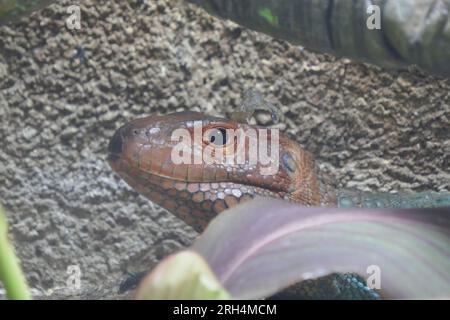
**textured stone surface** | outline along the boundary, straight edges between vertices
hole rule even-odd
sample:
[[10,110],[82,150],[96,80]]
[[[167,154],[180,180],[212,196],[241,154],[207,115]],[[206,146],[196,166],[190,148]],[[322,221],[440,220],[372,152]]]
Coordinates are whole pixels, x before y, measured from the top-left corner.
[[[113,298],[124,272],[148,269],[168,254],[191,243],[195,236],[192,229],[134,192],[112,172],[105,161],[107,143],[116,128],[131,119],[150,114],[189,110],[200,111],[215,115],[229,115],[238,105],[243,91],[251,87],[262,91],[270,101],[281,107],[284,114],[280,127],[316,155],[337,186],[365,190],[450,190],[450,80],[425,75],[414,70],[387,72],[375,67],[315,54],[208,16],[204,12],[182,2],[165,0],[153,1],[83,0],[81,30],[68,30],[65,26],[69,1],[62,1],[14,25],[0,27],[0,199],[5,205],[12,227],[12,234],[30,284],[37,294],[50,293],[50,297]],[[68,292],[65,288],[68,265],[79,265],[82,272],[82,292]]]

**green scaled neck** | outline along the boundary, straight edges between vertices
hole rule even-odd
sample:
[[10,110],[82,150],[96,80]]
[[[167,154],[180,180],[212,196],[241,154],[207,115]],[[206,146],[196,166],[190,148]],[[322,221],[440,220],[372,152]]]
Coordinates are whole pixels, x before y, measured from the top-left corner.
[[381,193],[359,192],[343,191],[338,194],[337,201],[339,207],[344,208],[421,208],[450,207],[450,192],[430,192],[408,193],[400,193],[396,194],[390,193]]

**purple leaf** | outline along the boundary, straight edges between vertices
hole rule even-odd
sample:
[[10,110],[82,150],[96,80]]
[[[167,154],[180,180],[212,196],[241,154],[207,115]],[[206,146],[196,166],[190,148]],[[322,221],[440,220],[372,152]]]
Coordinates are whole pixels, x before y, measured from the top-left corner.
[[223,213],[217,217],[195,243],[193,249],[203,255],[222,284],[237,299],[255,299],[269,296],[295,283],[308,279],[319,277],[336,272],[345,273],[357,273],[365,278],[369,277],[368,268],[375,265],[380,271],[380,281],[382,297],[398,299],[409,298],[450,298],[450,209],[392,210],[335,209],[331,208],[308,208],[282,201],[270,199],[257,199],[234,208]]

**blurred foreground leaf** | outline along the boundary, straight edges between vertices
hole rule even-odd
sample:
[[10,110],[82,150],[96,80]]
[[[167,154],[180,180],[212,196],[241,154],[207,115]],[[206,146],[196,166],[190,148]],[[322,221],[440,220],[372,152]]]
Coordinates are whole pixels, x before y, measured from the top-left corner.
[[3,208],[0,204],[0,280],[3,284],[6,290],[7,296],[9,299],[20,300],[27,300],[31,298],[30,294],[28,290],[25,278],[22,273],[19,263],[13,248],[9,242],[8,237],[8,226],[5,214],[4,213]]
[[267,297],[291,285],[307,279],[313,279],[334,273],[356,273],[365,278],[374,270],[379,270],[382,297],[389,299],[420,298],[450,298],[450,209],[390,210],[377,210],[318,208],[307,208],[283,201],[271,199],[258,199],[226,211],[218,216],[194,244],[193,249],[204,257],[225,289],[236,299],[251,299]]
[[165,258],[150,274],[146,276],[137,289],[136,299],[143,300],[168,299],[177,300],[186,299],[195,300],[200,299],[204,300],[211,299],[227,299],[231,297],[221,286],[203,258],[194,252],[188,251],[184,251]]

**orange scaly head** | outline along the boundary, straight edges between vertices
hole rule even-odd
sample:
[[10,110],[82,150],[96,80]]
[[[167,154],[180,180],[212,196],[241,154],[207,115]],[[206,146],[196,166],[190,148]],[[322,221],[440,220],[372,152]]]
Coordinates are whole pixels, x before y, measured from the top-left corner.
[[317,178],[313,158],[296,143],[277,131],[271,130],[192,112],[185,112],[159,116],[152,116],[132,121],[117,130],[110,142],[108,160],[112,168],[135,190],[179,217],[198,231],[202,231],[214,216],[226,209],[256,196],[281,198],[307,205],[323,205],[332,204],[335,200],[325,192]]

